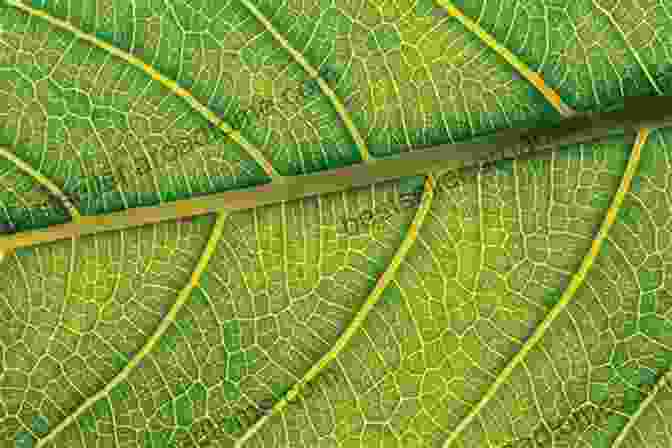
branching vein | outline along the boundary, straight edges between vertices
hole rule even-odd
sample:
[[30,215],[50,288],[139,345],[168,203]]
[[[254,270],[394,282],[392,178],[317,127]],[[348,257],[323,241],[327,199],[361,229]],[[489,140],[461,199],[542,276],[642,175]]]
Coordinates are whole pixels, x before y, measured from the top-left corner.
[[43,447],[50,442],[81,415],[99,400],[107,395],[118,385],[125,381],[142,360],[152,351],[171,324],[175,322],[178,313],[189,298],[192,291],[199,283],[201,277],[214,253],[218,243],[221,238],[228,212],[223,212],[218,214],[209,239],[197,265],[192,274],[189,282],[180,292],[177,299],[151,336],[144,345],[122,370],[102,389],[88,398],[73,412],[56,426],[44,437],[39,439],[35,447],[39,448]]
[[290,402],[295,400],[305,386],[326,369],[329,364],[344,350],[349,342],[364,323],[369,313],[379,301],[386,287],[394,278],[399,267],[416,240],[420,229],[432,204],[436,182],[434,175],[430,174],[425,178],[423,198],[406,235],[388,267],[380,277],[364,303],[348,326],[337,340],[332,348],[316,363],[308,371],[286,394],[283,398],[276,402],[272,409],[247,430],[243,436],[236,441],[235,448],[239,448],[256,433],[272,416],[286,407]]
[[54,26],[64,29],[72,33],[77,37],[90,43],[118,57],[134,67],[144,72],[152,79],[160,83],[171,91],[177,96],[183,98],[192,108],[196,110],[214,125],[226,133],[233,140],[246,150],[249,155],[256,161],[274,182],[282,182],[282,177],[275,169],[258,148],[242,136],[238,130],[234,130],[229,124],[220,119],[218,115],[200,102],[186,89],[178,85],[176,81],[170,79],[137,57],[110,44],[78,29],[69,23],[51,15],[46,11],[34,8],[16,0],[5,0],[8,4],[32,15],[43,19]]
[[248,0],[240,0],[243,5],[248,9],[271,34],[276,40],[294,59],[307,73],[310,77],[316,79],[323,94],[328,97],[340,118],[343,122],[359,149],[360,155],[365,162],[369,162],[373,160],[369,152],[367,144],[345,108],[343,103],[326,81],[321,77],[319,73],[288,41],[273,25],[256,6]]

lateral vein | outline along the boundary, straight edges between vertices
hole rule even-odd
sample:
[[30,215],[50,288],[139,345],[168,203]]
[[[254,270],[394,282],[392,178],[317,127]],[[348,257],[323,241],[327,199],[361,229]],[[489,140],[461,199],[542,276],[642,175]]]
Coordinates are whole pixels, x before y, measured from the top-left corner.
[[100,399],[107,395],[118,385],[125,381],[142,360],[151,352],[165,332],[175,320],[178,313],[187,301],[192,291],[199,283],[201,277],[214,253],[222,235],[225,222],[229,213],[225,211],[218,214],[210,235],[209,239],[197,265],[191,275],[189,282],[179,293],[177,299],[166,315],[161,321],[154,332],[137,353],[121,371],[103,388],[80,404],[75,411],[57,425],[44,437],[39,439],[34,448],[40,448],[46,445]]
[[168,78],[153,67],[147,64],[139,58],[79,29],[67,22],[53,16],[47,12],[27,5],[18,0],[4,0],[9,4],[33,16],[41,18],[55,26],[73,33],[76,37],[86,41],[99,48],[104,50],[125,61],[132,66],[142,71],[152,79],[158,82],[170,90],[177,96],[183,98],[191,107],[199,112],[211,123],[226,133],[229,137],[246,150],[249,155],[256,161],[273,181],[281,183],[284,179],[275,169],[258,148],[242,136],[238,130],[234,130],[230,125],[221,119],[217,114],[201,103],[186,89],[182,87],[175,81]]

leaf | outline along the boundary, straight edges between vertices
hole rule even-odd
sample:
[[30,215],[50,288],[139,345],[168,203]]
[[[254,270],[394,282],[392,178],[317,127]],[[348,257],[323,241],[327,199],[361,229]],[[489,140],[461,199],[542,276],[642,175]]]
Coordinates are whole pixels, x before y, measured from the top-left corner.
[[[563,147],[544,158],[533,154],[455,173],[433,173],[238,211],[189,209],[181,198],[211,205],[216,193],[254,186],[283,190],[295,176],[358,164],[436,144],[491,138],[493,131],[553,124],[562,117],[616,108],[627,95],[672,95],[672,64],[668,52],[672,22],[662,2],[551,1],[547,2],[480,1],[274,2],[269,0],[189,1],[4,1],[0,5],[0,213],[0,300],[0,445],[4,447],[189,446],[187,442],[220,446],[362,446],[438,447],[556,445],[606,447],[670,446],[672,341],[669,180],[672,130],[660,129]],[[58,233],[68,221],[84,229],[89,218],[110,224],[106,232],[41,243],[41,235]],[[22,242],[16,250],[3,250],[9,240]]]

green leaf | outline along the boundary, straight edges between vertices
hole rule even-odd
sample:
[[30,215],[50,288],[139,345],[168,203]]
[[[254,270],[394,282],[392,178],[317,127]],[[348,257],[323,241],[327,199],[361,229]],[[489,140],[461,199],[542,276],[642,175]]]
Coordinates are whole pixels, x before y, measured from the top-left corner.
[[[487,169],[410,174],[333,193],[302,191],[303,198],[262,204],[253,193],[237,203],[222,200],[219,193],[253,187],[292,192],[298,176],[322,176],[326,170],[400,157],[432,145],[474,141],[501,143],[498,131],[556,125],[563,117],[622,108],[625,96],[672,96],[672,19],[663,2],[463,0],[362,2],[186,1],[45,1],[3,2],[0,17],[0,94],[2,101],[0,164],[0,446],[81,448],[110,445],[178,448],[206,434],[223,446],[463,447],[550,445],[581,443],[614,448],[669,446],[672,429],[665,378],[672,364],[671,273],[670,253],[672,129],[652,129],[634,139],[631,132],[491,162]],[[358,222],[351,235],[342,228],[346,217]],[[101,222],[105,231],[84,232]]]
[[31,434],[24,431],[17,433],[15,440],[15,448],[32,448],[34,445],[34,439]]
[[44,434],[48,432],[49,427],[49,423],[47,418],[43,416],[34,416],[32,423],[32,430],[38,434]]

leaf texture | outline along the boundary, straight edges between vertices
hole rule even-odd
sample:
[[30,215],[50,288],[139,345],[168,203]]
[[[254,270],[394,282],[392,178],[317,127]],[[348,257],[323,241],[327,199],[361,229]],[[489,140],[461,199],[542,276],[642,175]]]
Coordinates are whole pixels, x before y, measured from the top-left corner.
[[[549,157],[503,161],[456,181],[452,174],[435,173],[231,213],[224,212],[77,237],[0,253],[0,447],[27,447],[434,447],[668,447],[672,442],[671,410],[672,316],[670,282],[672,131],[642,128],[634,139],[622,136],[560,148]],[[0,0],[0,232],[48,230],[60,223],[127,210],[261,184],[280,187],[288,177],[361,163],[435,144],[464,141],[507,128],[534,126],[578,113],[607,109],[629,95],[672,95],[672,8],[665,0],[595,1],[261,0]]]

